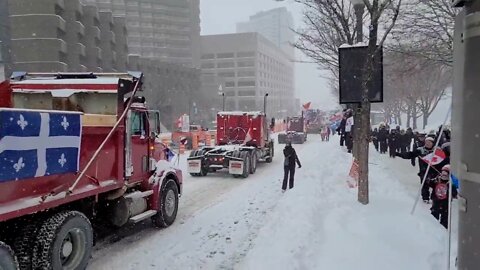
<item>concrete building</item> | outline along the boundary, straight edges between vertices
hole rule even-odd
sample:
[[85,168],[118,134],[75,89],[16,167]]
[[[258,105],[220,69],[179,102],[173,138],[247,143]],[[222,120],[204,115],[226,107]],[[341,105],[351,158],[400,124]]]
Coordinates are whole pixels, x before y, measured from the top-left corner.
[[100,47],[102,51],[102,68],[104,72],[110,72],[117,71],[114,68],[114,64],[116,60],[116,52],[114,51],[116,42],[115,35],[113,31],[114,27],[113,21],[113,17],[111,12],[104,12],[99,12],[100,26]]
[[112,12],[114,16],[121,15],[125,15],[128,33],[128,46],[130,54],[137,54],[145,58],[157,59],[164,62],[168,62],[195,67],[199,67],[200,17],[199,0],[115,0],[83,0],[87,3],[93,3],[97,5],[100,11],[108,11]]
[[241,33],[232,34],[201,36],[201,64],[203,88],[202,92],[213,98],[218,95],[218,85],[222,85],[222,89],[226,96],[226,110],[263,110],[263,98],[265,93],[269,93],[268,112],[270,116],[285,117],[293,112],[295,103],[294,92],[294,75],[293,64],[290,59],[289,55],[258,33]]
[[294,48],[292,45],[295,40],[295,35],[292,30],[294,27],[292,14],[284,7],[263,11],[251,16],[247,22],[242,22],[237,24],[237,33],[256,32],[261,34],[287,53],[292,58],[294,58]]
[[[51,72],[115,71],[115,66],[126,67],[126,37],[124,20],[117,20],[115,26],[111,13],[107,12],[98,13],[97,8],[92,6],[85,6],[78,0],[45,0],[41,1],[19,0],[11,1],[2,0],[1,6],[9,7],[0,13],[0,20],[9,23],[8,33],[0,35],[1,41],[8,46],[8,59],[4,62],[13,70]],[[114,31],[118,31],[124,40],[119,42],[120,46],[117,46]],[[122,59],[123,63],[117,63],[116,54],[121,53],[125,55]]]
[[88,5],[83,7],[84,12],[83,21],[85,28],[85,34],[83,43],[86,47],[85,65],[88,71],[97,72],[102,72],[102,51],[100,47],[100,16],[97,7]]
[[155,59],[141,57],[137,55],[129,55],[129,70],[140,70],[144,72],[145,78],[141,95],[147,97],[150,109],[158,109],[161,113],[161,120],[164,125],[171,130],[174,128],[175,120],[179,118],[182,114],[190,114],[191,118],[201,120],[202,110],[195,112],[193,104],[203,105],[202,95],[198,95],[200,80],[200,70],[182,65],[165,62]]

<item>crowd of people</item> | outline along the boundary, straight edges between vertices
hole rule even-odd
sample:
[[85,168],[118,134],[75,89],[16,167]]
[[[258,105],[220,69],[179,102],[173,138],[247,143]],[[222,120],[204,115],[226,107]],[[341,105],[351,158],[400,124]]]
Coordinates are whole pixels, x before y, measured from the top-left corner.
[[[419,176],[420,184],[424,181],[422,188],[421,195],[424,202],[431,205],[431,214],[446,228],[448,228],[449,194],[449,181],[451,181],[450,164],[450,146],[451,134],[449,129],[440,127],[437,131],[432,131],[428,133],[420,131],[414,132],[410,127],[405,131],[398,126],[394,129],[389,130],[388,125],[380,125],[381,128],[372,130],[372,140],[375,147],[380,153],[385,154],[388,147],[388,153],[391,158],[399,157],[405,159],[410,160],[412,167],[418,165],[419,170],[417,175]],[[452,185],[452,196],[454,199],[457,195],[457,189],[456,185]]]
[[[450,147],[451,133],[449,129],[440,127],[437,131],[433,130],[431,132],[415,131],[411,128],[403,129],[399,126],[391,128],[386,124],[380,124],[380,126],[371,131],[371,140],[375,148],[380,154],[384,154],[388,153],[391,158],[399,157],[410,161],[412,166],[418,166],[418,174],[420,185],[424,181],[421,192],[422,200],[427,204],[431,204],[431,214],[446,228],[448,228],[449,196],[450,181],[452,181],[452,198],[457,198],[458,181],[453,181],[455,179],[450,172]],[[347,151],[351,154],[353,145],[353,126],[354,124],[352,111],[348,109],[343,111],[344,116],[340,124],[336,130],[340,136],[340,146],[347,146]]]

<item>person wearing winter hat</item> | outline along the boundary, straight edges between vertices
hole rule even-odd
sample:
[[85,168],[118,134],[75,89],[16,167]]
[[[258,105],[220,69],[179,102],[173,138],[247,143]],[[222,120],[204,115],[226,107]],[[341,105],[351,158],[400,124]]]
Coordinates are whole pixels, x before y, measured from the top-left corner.
[[284,164],[284,177],[282,187],[282,192],[285,192],[287,188],[287,180],[289,183],[289,189],[292,189],[294,185],[295,167],[296,163],[298,166],[298,168],[301,168],[301,164],[299,160],[295,150],[292,146],[291,141],[287,141],[286,145],[283,151],[285,157]]
[[429,184],[430,180],[436,178],[439,172],[443,166],[449,163],[449,159],[446,158],[433,165],[431,169],[428,171],[428,175],[424,176],[427,172],[428,164],[424,159],[427,155],[433,155],[435,151],[434,146],[436,140],[432,137],[427,137],[425,140],[425,146],[416,148],[412,151],[404,153],[396,153],[396,156],[406,159],[418,158],[419,167],[419,171],[418,175],[420,179],[421,184],[425,177],[425,182],[422,189],[422,198],[425,203],[429,203],[430,197],[430,188]]
[[[432,202],[431,213],[436,219],[440,221],[440,224],[447,228],[448,228],[449,195],[450,175],[450,165],[446,165],[442,167],[441,174],[430,182],[430,186],[433,190],[432,195]],[[452,184],[452,198],[457,198],[457,191],[456,187]]]

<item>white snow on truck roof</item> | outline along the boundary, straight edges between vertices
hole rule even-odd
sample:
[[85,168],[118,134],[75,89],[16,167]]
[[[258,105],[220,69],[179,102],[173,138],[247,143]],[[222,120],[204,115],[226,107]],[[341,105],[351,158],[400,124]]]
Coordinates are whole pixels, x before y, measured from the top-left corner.
[[57,79],[50,77],[48,78],[44,77],[39,78],[33,78],[25,80],[19,81],[11,81],[10,83],[13,85],[24,85],[37,84],[46,85],[50,84],[55,85],[59,84],[76,85],[86,84],[90,85],[95,84],[118,84],[119,78],[117,77],[106,77],[91,79]]
[[226,111],[222,112],[218,112],[219,115],[230,116],[235,116],[248,115],[253,116],[266,115],[263,112],[259,111],[244,112],[240,111]]

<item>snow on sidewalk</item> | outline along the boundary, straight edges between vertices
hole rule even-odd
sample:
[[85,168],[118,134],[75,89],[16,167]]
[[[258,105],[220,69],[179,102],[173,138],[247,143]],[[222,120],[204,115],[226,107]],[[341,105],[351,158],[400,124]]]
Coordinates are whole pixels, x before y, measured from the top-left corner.
[[253,247],[248,253],[245,260],[238,265],[237,269],[300,269],[369,270],[373,269],[406,270],[444,269],[445,261],[442,256],[445,249],[446,231],[429,215],[428,206],[421,205],[413,216],[410,213],[416,191],[405,187],[404,181],[417,181],[416,168],[410,167],[406,170],[401,160],[387,161],[387,156],[381,156],[372,150],[370,169],[370,204],[366,206],[360,205],[356,200],[356,190],[347,188],[346,182],[351,157],[339,148],[336,142],[320,145],[318,151],[314,151],[316,157],[312,157],[304,166],[305,170],[299,171],[297,185],[295,189],[288,192],[275,209],[267,218],[267,222],[260,231]]

